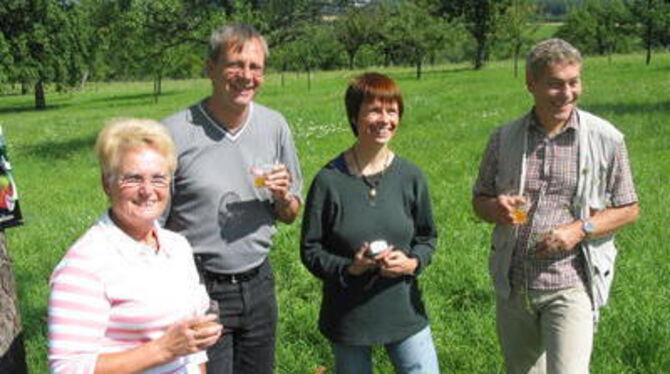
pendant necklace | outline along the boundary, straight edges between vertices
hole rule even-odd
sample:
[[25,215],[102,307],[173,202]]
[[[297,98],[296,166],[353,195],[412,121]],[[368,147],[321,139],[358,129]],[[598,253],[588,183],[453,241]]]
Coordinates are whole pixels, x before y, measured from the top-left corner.
[[377,187],[381,181],[388,166],[390,155],[390,151],[387,150],[387,154],[384,163],[383,167],[377,178],[373,181],[369,176],[364,175],[354,146],[352,150],[354,161],[364,183],[368,186],[369,190],[369,197],[371,200],[375,200],[377,196]]

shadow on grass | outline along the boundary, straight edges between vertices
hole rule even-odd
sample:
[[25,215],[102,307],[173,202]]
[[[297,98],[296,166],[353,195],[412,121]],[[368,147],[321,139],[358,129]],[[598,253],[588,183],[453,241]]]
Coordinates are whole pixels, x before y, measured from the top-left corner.
[[601,113],[630,114],[639,113],[662,112],[670,112],[670,100],[662,102],[644,103],[598,103],[583,105],[584,109],[596,114]]
[[28,341],[41,341],[40,337],[46,338],[48,334],[47,309],[46,305],[33,302],[23,302],[21,312],[22,328],[24,335],[24,340],[27,344]]
[[[48,279],[49,275],[37,271],[37,267],[28,271],[18,271],[14,266],[14,276],[17,287],[17,296],[20,305],[21,321],[25,344],[31,341],[38,341],[40,336],[46,337],[47,333],[47,300],[41,297],[32,297],[35,291],[46,287],[48,290]],[[50,270],[47,274],[50,274]]]
[[[422,78],[428,76],[448,74],[457,73],[467,71],[472,71],[473,69],[469,67],[458,67],[460,68],[440,69],[422,70],[421,74]],[[396,79],[400,81],[410,80],[413,81],[417,81],[416,74],[416,70],[409,71],[400,73],[394,73],[390,74]]]
[[24,96],[31,95],[30,93],[24,94],[18,91],[13,91],[1,92],[0,90],[0,97],[11,97]]
[[[663,328],[659,328],[659,326],[648,325],[644,326],[640,326],[637,332],[628,335],[620,356],[623,363],[637,373],[647,373],[660,372],[661,368],[668,369],[668,358],[665,346],[667,345],[668,337]],[[664,323],[659,321],[659,324]]]
[[453,305],[454,309],[462,311],[474,309],[477,310],[484,310],[489,308],[494,302],[494,298],[491,290],[487,289],[478,288],[473,285],[469,286],[451,287],[449,292],[444,296],[449,300],[449,304]]
[[[153,92],[147,92],[143,93],[118,95],[116,95],[99,97],[84,101],[87,103],[96,103],[105,102],[103,103],[126,101],[142,101],[141,104],[146,103],[145,99],[151,99],[151,102],[153,102],[154,96]],[[161,98],[174,95],[178,93],[178,91],[171,90],[173,91],[165,91],[160,95],[158,97],[159,102]]]
[[79,152],[92,149],[96,139],[96,135],[92,135],[87,137],[75,139],[71,139],[63,142],[49,141],[26,147],[25,151],[27,154],[46,159],[55,159],[59,160],[68,159],[76,156]]
[[20,113],[31,112],[44,112],[61,109],[69,106],[72,104],[53,104],[49,105],[47,100],[47,107],[43,109],[36,109],[33,102],[30,106],[22,105],[13,106],[5,107],[0,107],[0,114]]

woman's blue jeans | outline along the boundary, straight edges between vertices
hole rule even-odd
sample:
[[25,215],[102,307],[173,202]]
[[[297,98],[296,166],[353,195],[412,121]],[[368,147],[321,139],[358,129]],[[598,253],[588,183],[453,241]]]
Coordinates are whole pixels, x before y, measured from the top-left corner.
[[[434,345],[431,330],[428,326],[419,332],[400,341],[384,345],[388,355],[394,366],[397,374],[439,374],[439,368],[436,351]],[[348,345],[337,343],[332,343],[332,350],[335,358],[336,374],[372,374],[371,346]]]

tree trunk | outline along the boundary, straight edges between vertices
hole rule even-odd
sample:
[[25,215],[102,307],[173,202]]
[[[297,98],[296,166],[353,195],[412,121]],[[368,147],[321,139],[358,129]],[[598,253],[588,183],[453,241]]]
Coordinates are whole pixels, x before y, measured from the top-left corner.
[[604,39],[602,35],[601,36],[601,32],[597,27],[596,30],[596,42],[599,56],[600,55],[605,55],[606,51]]
[[484,64],[486,57],[486,41],[484,40],[478,40],[477,43],[476,48],[476,52],[474,64],[474,69],[477,70],[481,69],[484,65]]
[[[650,65],[651,58],[653,39],[653,22],[650,15],[647,15],[648,19],[647,18],[646,31],[645,43],[646,49],[646,65]],[[651,1],[648,2],[648,7],[647,11],[649,12],[651,7]]]
[[419,58],[416,62],[416,79],[419,80],[421,79],[422,71],[422,62],[423,58]]
[[23,374],[27,373],[24,348],[21,330],[21,322],[16,294],[16,285],[14,279],[10,260],[6,248],[4,232],[0,230],[0,303],[2,311],[0,315],[0,371],[4,373],[12,373]]
[[311,71],[309,67],[307,67],[306,72],[307,76],[308,88],[308,92],[311,91]]
[[28,83],[23,81],[22,83],[21,81],[21,95],[26,95],[28,93],[29,89],[29,85]]
[[157,72],[154,76],[154,91],[153,89],[154,102],[157,103],[162,90],[162,74]]
[[610,64],[611,66],[612,60],[612,56],[614,48],[612,46],[608,46],[607,51],[608,60],[608,64]]
[[86,70],[82,76],[79,87],[80,91],[84,89],[88,79],[89,75],[89,70]]
[[518,62],[520,53],[521,45],[520,43],[519,43],[515,45],[513,54],[514,68],[514,78],[517,78],[518,76]]
[[46,107],[46,103],[43,83],[41,79],[36,82],[34,89],[35,91],[35,108],[38,109],[45,109]]
[[355,55],[350,53],[349,56],[349,70],[353,70],[354,68],[354,63]]
[[284,63],[281,68],[281,75],[280,73],[281,79],[281,87],[284,87],[285,85],[285,73],[287,69],[287,64]]

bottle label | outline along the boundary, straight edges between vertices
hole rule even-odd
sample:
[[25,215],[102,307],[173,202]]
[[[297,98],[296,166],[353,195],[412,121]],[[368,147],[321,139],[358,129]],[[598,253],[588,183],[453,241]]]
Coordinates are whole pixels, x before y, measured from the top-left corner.
[[7,153],[6,142],[0,126],[0,229],[20,225],[23,223],[19,203],[18,192],[17,187],[12,174],[12,170]]

